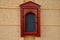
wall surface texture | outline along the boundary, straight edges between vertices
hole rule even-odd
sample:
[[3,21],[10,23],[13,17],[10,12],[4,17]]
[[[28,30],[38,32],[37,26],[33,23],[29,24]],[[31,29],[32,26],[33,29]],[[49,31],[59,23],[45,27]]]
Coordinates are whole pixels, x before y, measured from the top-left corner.
[[[21,29],[20,24],[20,12],[19,5],[25,2],[31,1],[29,0],[0,0],[0,40],[24,40],[24,38],[20,36],[21,33],[20,29],[21,31],[20,27]],[[36,37],[33,39],[38,40],[60,40],[60,0],[30,0],[32,1],[40,5],[41,5],[41,14],[40,12],[41,20],[40,18],[41,22],[41,37]]]

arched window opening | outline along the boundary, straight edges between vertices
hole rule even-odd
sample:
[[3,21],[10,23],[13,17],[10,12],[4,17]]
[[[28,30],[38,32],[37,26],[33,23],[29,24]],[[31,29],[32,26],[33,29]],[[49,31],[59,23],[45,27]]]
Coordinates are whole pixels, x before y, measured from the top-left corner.
[[25,19],[25,32],[36,32],[36,16],[32,13],[30,12],[26,14]]

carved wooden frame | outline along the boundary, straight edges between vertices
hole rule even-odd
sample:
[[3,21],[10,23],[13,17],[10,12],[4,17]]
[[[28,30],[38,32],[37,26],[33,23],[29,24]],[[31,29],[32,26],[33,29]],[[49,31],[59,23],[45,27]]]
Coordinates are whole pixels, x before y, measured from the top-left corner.
[[[28,36],[35,36],[40,37],[40,33],[41,35],[40,30],[40,5],[37,4],[33,2],[30,1],[25,3],[20,5],[20,10],[21,16],[20,14],[21,20],[21,35],[22,37],[30,35]],[[25,32],[25,15],[28,13],[31,12],[35,14],[36,18],[36,32]],[[27,4],[27,5],[26,6],[26,4]],[[29,4],[30,4],[30,5],[29,6]]]

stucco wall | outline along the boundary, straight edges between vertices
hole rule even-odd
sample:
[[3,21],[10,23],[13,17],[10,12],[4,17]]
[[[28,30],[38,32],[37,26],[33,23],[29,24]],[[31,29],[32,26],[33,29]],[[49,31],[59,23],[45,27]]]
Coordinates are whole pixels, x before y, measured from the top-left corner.
[[[21,30],[20,27],[20,12],[19,5],[25,2],[30,1],[28,0],[23,1],[25,0],[0,0],[0,40],[24,40],[24,38],[22,37],[20,37],[20,33],[21,35],[20,30]],[[35,40],[60,40],[60,0],[30,0],[36,3],[41,5],[41,15],[40,13],[41,19],[41,37],[35,37]]]

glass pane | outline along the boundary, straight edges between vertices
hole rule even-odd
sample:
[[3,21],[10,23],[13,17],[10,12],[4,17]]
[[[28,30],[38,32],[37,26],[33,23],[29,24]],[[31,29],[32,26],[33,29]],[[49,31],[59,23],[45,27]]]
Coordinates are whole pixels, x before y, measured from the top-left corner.
[[25,18],[25,24],[26,24],[25,28],[26,26],[25,31],[28,32],[36,32],[36,22],[35,15],[32,13],[28,13]]

